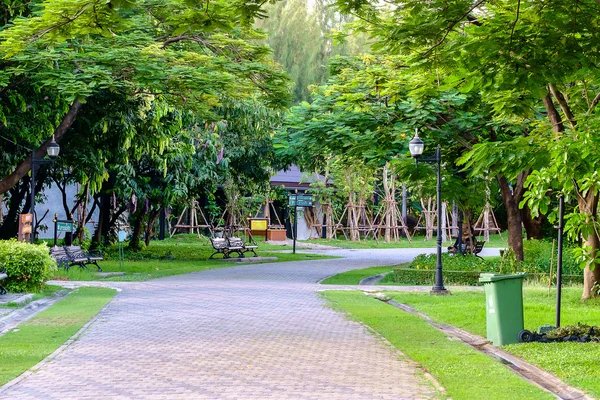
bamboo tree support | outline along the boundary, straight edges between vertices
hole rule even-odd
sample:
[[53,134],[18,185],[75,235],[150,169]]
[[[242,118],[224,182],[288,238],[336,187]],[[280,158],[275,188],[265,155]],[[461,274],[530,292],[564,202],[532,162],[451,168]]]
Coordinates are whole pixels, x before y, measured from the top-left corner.
[[[189,207],[187,205],[180,215],[175,225],[170,233],[170,237],[172,237],[177,233],[181,233],[182,230],[187,230],[189,234],[197,233],[199,239],[201,236],[201,230],[204,228],[208,228],[212,231],[212,226],[208,222],[201,208],[198,207],[198,202],[194,200]],[[202,223],[199,223],[198,212],[202,218]],[[182,223],[182,221],[187,221],[187,223]]]
[[436,220],[437,209],[435,203],[432,198],[426,198],[427,206],[422,198],[421,201],[422,212],[419,220],[419,224],[423,218],[426,226],[422,227],[418,226],[417,230],[418,229],[425,229],[426,234],[425,236],[425,240],[432,240],[433,236],[433,232],[438,228],[435,224]]
[[486,203],[477,221],[474,225],[474,230],[480,235],[482,231],[484,236],[485,241],[489,241],[490,233],[499,233],[500,229],[498,226],[493,210],[490,203]]
[[442,215],[442,226],[443,238],[442,236],[443,241],[450,240],[453,236],[453,232],[458,230],[457,222],[455,226],[455,221],[453,215],[449,209],[447,202],[443,202]]
[[389,173],[389,162],[383,168],[383,182],[384,195],[383,206],[373,221],[383,221],[383,223],[375,227],[376,231],[376,235],[380,235],[382,229],[385,242],[390,243],[392,239],[396,242],[401,241],[402,232],[410,243],[411,237],[396,201],[396,184],[395,175]]
[[550,297],[551,288],[552,284],[553,276],[553,267],[554,255],[555,243],[555,239],[553,239],[552,243],[552,247],[550,265],[549,279],[548,288],[548,297]]

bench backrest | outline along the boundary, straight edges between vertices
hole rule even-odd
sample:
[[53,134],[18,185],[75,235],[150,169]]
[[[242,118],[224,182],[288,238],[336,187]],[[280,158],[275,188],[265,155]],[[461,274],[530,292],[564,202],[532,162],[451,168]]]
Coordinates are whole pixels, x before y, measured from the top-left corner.
[[67,256],[66,251],[63,247],[54,246],[50,248],[50,255],[55,258],[58,257],[65,257]]
[[76,252],[81,252],[81,247],[79,246],[64,246],[67,251]]
[[244,245],[243,240],[239,238],[231,237],[232,238],[228,238],[229,246],[232,247],[243,247]]
[[222,238],[211,238],[210,240],[213,247],[214,248],[217,250],[223,249],[227,247],[228,245],[226,239]]
[[480,253],[482,251],[485,244],[485,241],[476,241],[475,247],[473,253],[476,254]]

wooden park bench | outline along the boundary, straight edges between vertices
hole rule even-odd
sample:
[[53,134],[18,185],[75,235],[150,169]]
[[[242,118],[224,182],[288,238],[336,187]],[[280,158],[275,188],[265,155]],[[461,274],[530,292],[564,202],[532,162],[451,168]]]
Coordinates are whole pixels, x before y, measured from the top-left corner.
[[103,260],[102,254],[95,252],[88,252],[84,250],[79,246],[67,246],[61,247],[55,246],[50,249],[50,254],[57,262],[59,267],[63,267],[68,270],[72,265],[77,265],[83,269],[87,269],[87,264],[94,264],[99,272],[103,271],[97,262]]
[[217,254],[223,254],[223,258],[231,258],[230,255],[232,253],[237,253],[239,257],[243,256],[243,246],[231,246],[226,238],[210,238],[211,245],[215,251],[208,259],[212,259]]
[[481,253],[485,244],[485,241],[477,241],[476,239],[474,246],[468,245],[463,243],[462,246],[462,252],[460,253],[456,247],[457,246],[451,246],[448,248],[448,252],[452,254],[466,254],[471,254],[479,258],[484,259],[478,254]]
[[258,256],[255,250],[259,247],[258,246],[253,244],[254,245],[246,245],[241,238],[237,238],[233,237],[227,239],[230,248],[240,248],[242,249],[242,253],[240,255],[241,257],[245,257],[245,253],[247,252],[251,252],[254,254],[254,258]]
[[472,254],[482,259],[483,259],[480,255],[479,257],[479,253],[481,253],[485,244],[485,241],[476,241],[475,244],[474,248],[471,249],[471,254]]

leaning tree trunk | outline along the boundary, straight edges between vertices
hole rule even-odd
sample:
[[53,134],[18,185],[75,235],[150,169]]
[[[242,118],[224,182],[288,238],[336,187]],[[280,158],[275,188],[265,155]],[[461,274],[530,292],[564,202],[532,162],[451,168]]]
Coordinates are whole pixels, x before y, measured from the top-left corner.
[[[29,156],[18,165],[12,173],[0,180],[0,194],[4,194],[14,186],[31,170],[31,156]],[[52,136],[59,144],[61,139],[64,136],[73,123],[83,104],[78,100],[74,100],[58,127],[54,131]],[[46,154],[48,144],[51,142],[52,138],[48,138],[35,152],[36,158],[43,158]]]

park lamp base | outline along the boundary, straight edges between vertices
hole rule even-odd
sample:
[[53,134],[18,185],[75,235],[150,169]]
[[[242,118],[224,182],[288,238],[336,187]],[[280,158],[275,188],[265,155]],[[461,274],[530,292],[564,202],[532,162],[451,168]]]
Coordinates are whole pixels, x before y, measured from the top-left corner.
[[447,295],[451,295],[451,292],[445,288],[440,288],[434,287],[430,290],[430,294],[433,295],[441,295],[439,296]]

